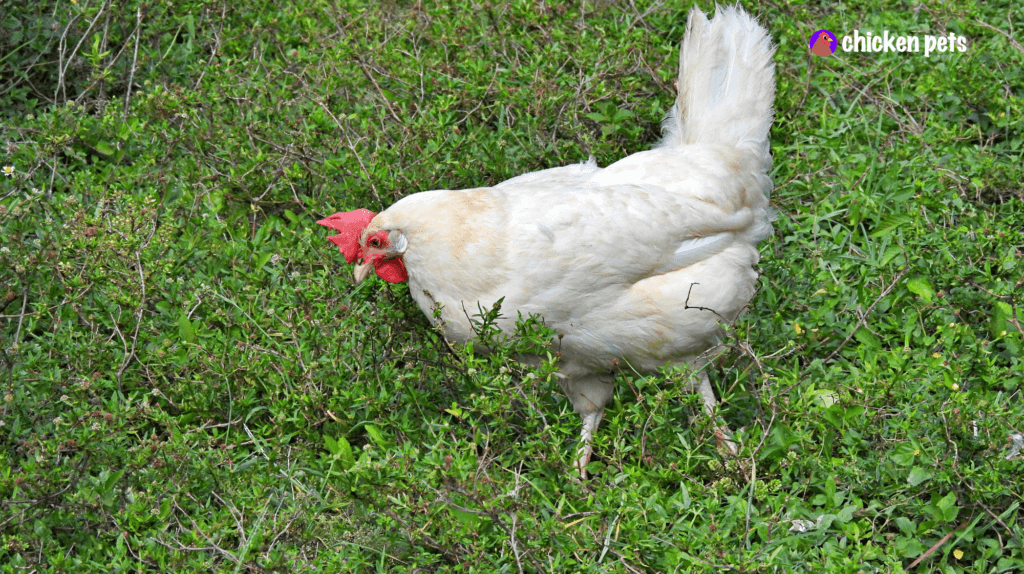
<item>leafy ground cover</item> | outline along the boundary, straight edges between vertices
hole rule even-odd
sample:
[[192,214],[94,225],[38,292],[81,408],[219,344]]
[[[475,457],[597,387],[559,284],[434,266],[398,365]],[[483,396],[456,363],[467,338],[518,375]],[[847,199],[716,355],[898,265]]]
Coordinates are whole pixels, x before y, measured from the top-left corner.
[[[726,419],[743,444],[739,461],[722,458],[697,398],[681,391],[681,372],[623,377],[598,439],[591,480],[571,478],[578,420],[551,381],[552,364],[530,370],[509,359],[522,349],[545,350],[546,331],[530,322],[488,358],[444,344],[411,301],[405,287],[372,280],[358,287],[314,220],[341,209],[381,208],[416,190],[476,186],[594,155],[602,165],[656,142],[660,118],[672,101],[677,52],[690,4],[652,1],[514,2],[201,1],[75,0],[5,4],[0,15],[0,572],[136,571],[141,572],[1012,572],[1024,569],[1023,462],[1012,454],[1012,436],[1024,433],[1022,306],[1024,227],[1024,47],[1018,30],[1024,10],[1013,2],[750,4],[777,41],[778,109],[774,131],[776,234],[762,245],[761,290],[730,334],[728,359],[712,372]],[[808,54],[808,37],[820,27],[836,32],[968,37],[965,52]]]

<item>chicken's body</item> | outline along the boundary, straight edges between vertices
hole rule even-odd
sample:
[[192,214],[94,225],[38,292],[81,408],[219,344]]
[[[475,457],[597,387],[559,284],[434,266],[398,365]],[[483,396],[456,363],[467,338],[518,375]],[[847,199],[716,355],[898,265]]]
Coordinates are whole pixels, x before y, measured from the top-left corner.
[[[771,190],[768,138],[774,95],[772,48],[768,34],[740,9],[721,6],[712,22],[693,9],[681,53],[679,97],[665,124],[666,136],[658,148],[633,154],[603,169],[590,162],[525,174],[490,188],[427,191],[407,196],[367,222],[361,215],[362,228],[353,236],[355,212],[335,215],[322,223],[344,232],[332,238],[351,261],[365,256],[356,277],[365,277],[371,264],[388,280],[402,280],[405,276],[382,274],[382,265],[404,266],[413,298],[429,318],[439,305],[447,339],[463,343],[474,336],[468,316],[503,299],[501,329],[513,332],[516,315],[538,314],[558,335],[560,385],[583,419],[581,470],[589,458],[591,438],[612,395],[614,371],[624,367],[648,373],[668,364],[703,365],[705,353],[720,341],[722,321],[732,321],[754,295],[759,242],[771,233],[768,195]],[[708,412],[716,402],[705,374],[698,381]]]

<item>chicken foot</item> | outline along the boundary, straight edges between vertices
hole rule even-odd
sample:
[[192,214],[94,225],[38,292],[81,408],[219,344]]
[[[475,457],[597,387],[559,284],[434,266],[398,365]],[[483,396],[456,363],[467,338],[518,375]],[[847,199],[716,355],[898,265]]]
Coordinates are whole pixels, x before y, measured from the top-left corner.
[[[581,416],[582,422],[581,438],[574,465],[582,479],[587,477],[586,468],[593,452],[593,438],[597,431],[603,415],[604,408],[613,396],[614,386],[606,380],[611,379],[611,375],[601,376],[596,375],[577,379],[564,378],[559,380],[559,384],[573,405],[575,411]],[[705,414],[714,418],[717,402],[707,373],[702,370],[695,373],[696,381],[690,385],[695,386],[703,401]],[[728,426],[716,424],[713,428],[718,448],[723,455],[737,456],[739,452],[738,446],[732,441]]]

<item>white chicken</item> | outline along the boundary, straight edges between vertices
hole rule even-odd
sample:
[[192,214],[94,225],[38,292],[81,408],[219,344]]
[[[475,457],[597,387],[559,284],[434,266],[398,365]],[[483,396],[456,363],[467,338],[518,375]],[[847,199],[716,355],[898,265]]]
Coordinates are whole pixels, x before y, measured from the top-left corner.
[[[364,209],[333,215],[317,223],[341,232],[329,238],[355,266],[355,281],[362,282],[373,271],[385,281],[409,281],[410,293],[430,320],[438,305],[446,339],[464,343],[475,335],[465,309],[490,308],[502,297],[505,316],[497,324],[506,332],[514,332],[516,315],[538,314],[559,335],[559,384],[582,419],[581,442],[575,465],[583,476],[592,451],[592,439],[613,392],[614,373],[622,367],[648,373],[674,363],[700,368],[715,354],[723,333],[721,323],[733,321],[755,293],[759,255],[756,245],[771,234],[769,130],[773,119],[774,81],[773,48],[769,33],[739,7],[718,7],[711,22],[698,9],[692,9],[681,48],[677,101],[663,122],[664,138],[653,150],[638,152],[601,169],[594,161],[525,174],[488,188],[426,191],[407,196],[377,215]],[[707,375],[700,369],[691,385],[698,388],[709,415],[717,403]]]

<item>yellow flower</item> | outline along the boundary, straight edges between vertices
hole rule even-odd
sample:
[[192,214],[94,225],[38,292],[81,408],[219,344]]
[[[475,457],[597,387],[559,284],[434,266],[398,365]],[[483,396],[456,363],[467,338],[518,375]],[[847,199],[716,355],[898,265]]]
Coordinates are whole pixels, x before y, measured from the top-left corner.
[[957,391],[958,391],[960,387],[959,386],[957,383],[953,383],[952,388],[952,390]]
[[14,167],[12,166],[3,166],[2,171],[3,175],[9,177],[13,175],[14,173]]
[[793,326],[795,331],[798,335],[802,333],[802,330],[799,324],[798,323],[794,323]]
[[932,354],[933,359],[934,358],[940,358],[942,357],[941,353],[936,352]]
[[953,553],[954,557],[958,560],[962,558],[964,554],[962,550],[958,549],[955,549]]

